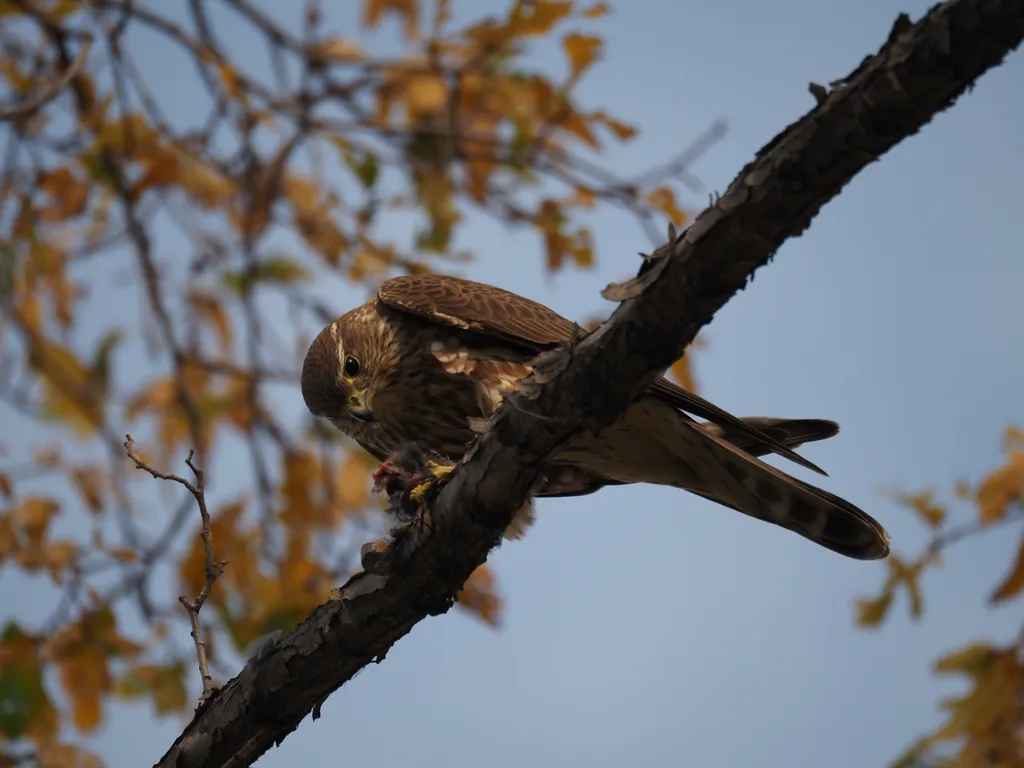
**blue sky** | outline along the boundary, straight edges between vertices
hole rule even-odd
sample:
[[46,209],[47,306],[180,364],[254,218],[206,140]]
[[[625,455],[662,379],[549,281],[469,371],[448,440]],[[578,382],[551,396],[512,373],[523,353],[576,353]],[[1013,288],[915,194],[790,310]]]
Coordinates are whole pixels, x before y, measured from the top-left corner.
[[[540,501],[538,523],[525,541],[506,545],[492,555],[506,602],[504,627],[494,632],[461,612],[425,621],[376,665],[329,698],[317,723],[308,720],[257,764],[268,767],[304,764],[502,766],[579,764],[593,766],[883,766],[937,719],[936,701],[957,689],[932,678],[930,662],[945,650],[981,636],[1008,638],[1020,627],[1020,606],[989,612],[982,601],[1010,561],[1016,538],[994,533],[950,552],[943,569],[926,578],[926,617],[910,623],[902,599],[885,629],[873,634],[852,627],[852,600],[879,587],[885,567],[846,560],[793,535],[672,489],[625,486],[589,497]],[[1024,421],[1024,329],[1019,310],[1024,271],[1017,218],[1024,149],[1019,132],[1024,120],[1024,58],[1018,52],[933,123],[863,172],[715,318],[697,362],[702,394],[734,413],[833,418],[843,426],[839,437],[803,451],[831,474],[822,484],[871,512],[889,528],[897,551],[917,552],[925,539],[921,524],[881,495],[885,486],[950,488],[957,478],[977,479],[998,463],[1002,428]],[[607,38],[606,59],[583,84],[580,97],[642,127],[641,138],[607,157],[613,168],[628,174],[664,162],[720,117],[729,123],[728,135],[692,168],[710,189],[722,190],[760,147],[814,104],[806,84],[839,79],[884,41],[899,11],[918,18],[930,5],[916,0],[843,3],[814,0],[684,2],[634,0],[595,28]],[[531,296],[576,319],[610,311],[598,290],[635,270],[636,251],[650,244],[625,216],[602,216],[595,221],[599,268],[547,276],[537,238],[474,219],[461,237],[482,256],[463,273]],[[182,728],[177,720],[156,720],[147,707],[114,706],[106,729],[92,743],[112,766],[139,766],[156,760]],[[339,3],[338,30],[356,35],[350,5]],[[173,94],[177,80],[173,68],[156,68],[160,87]],[[544,66],[563,67],[556,47],[535,52]],[[335,300],[340,314],[359,297],[347,291]],[[453,4],[459,17],[478,6],[465,0]],[[692,194],[682,202],[697,209],[705,200]],[[283,408],[302,408],[296,394]]]

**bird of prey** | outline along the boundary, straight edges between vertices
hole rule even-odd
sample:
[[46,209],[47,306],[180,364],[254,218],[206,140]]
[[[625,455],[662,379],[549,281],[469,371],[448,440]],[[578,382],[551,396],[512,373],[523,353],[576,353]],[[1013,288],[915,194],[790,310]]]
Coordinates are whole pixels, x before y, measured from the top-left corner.
[[[372,300],[344,314],[322,330],[309,347],[301,372],[301,391],[309,411],[330,421],[382,463],[409,443],[458,461],[477,436],[472,423],[488,416],[531,370],[531,361],[540,353],[573,340],[579,327],[541,304],[496,287],[447,275],[401,276],[383,281]],[[824,474],[792,450],[803,443],[832,437],[839,431],[836,422],[814,419],[738,418],[661,377],[612,425],[599,432],[579,434],[548,463],[538,497],[590,494],[609,484],[651,483],[684,489],[761,520],[781,526],[844,556],[865,560],[883,558],[889,553],[889,535],[872,517],[845,500],[791,476],[756,458],[772,452]],[[532,506],[518,514],[505,536],[518,539],[532,520]]]

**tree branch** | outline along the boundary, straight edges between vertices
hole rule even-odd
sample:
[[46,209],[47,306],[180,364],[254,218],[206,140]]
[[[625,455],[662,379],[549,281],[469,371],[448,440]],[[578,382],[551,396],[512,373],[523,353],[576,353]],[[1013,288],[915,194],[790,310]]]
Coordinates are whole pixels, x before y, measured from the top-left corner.
[[655,376],[675,360],[704,324],[788,238],[801,234],[824,204],[837,195],[854,175],[950,105],[986,70],[999,64],[1024,38],[1024,7],[1019,0],[954,0],[936,7],[916,25],[901,16],[885,46],[830,92],[818,93],[818,106],[766,145],[719,199],[701,214],[683,236],[659,249],[643,266],[639,278],[606,291],[606,297],[624,301],[605,324],[580,343],[547,356],[520,392],[509,397],[465,461],[455,470],[430,507],[430,524],[411,527],[365,571],[356,575],[297,628],[261,650],[240,673],[207,702],[161,761],[160,766],[246,766],[287,736],[312,709],[369,663],[381,661],[391,646],[425,616],[445,613],[464,581],[498,542],[502,531],[538,481],[546,459],[578,431],[608,426]]

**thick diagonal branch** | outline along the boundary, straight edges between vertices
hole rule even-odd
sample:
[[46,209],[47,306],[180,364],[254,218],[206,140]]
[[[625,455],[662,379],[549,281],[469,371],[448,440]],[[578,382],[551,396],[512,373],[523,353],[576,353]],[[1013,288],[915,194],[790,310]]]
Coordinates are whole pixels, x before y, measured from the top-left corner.
[[1024,5],[1018,0],[953,0],[935,8],[916,25],[901,17],[885,46],[830,92],[817,88],[818,106],[775,138],[737,177],[723,196],[701,214],[681,239],[663,248],[638,281],[611,293],[627,298],[607,323],[581,343],[549,359],[526,391],[510,398],[431,507],[431,525],[411,529],[368,572],[357,575],[297,628],[261,652],[200,711],[160,763],[166,767],[248,765],[295,728],[326,697],[372,661],[380,661],[393,644],[426,616],[444,612],[466,578],[484,559],[536,481],[544,461],[578,429],[596,429],[611,423],[637,394],[674,360],[707,321],[788,238],[801,234],[824,204],[837,195],[853,176],[947,107],[988,69],[999,64],[1024,38]]

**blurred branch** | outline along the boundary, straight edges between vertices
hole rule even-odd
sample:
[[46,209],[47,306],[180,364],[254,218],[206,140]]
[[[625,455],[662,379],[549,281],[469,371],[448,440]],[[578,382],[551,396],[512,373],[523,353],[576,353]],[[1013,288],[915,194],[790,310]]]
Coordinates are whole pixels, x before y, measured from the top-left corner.
[[50,83],[43,85],[35,95],[28,98],[23,102],[0,108],[0,122],[12,121],[28,115],[36,111],[58,96],[84,68],[93,42],[91,37],[87,37],[84,41],[74,59],[64,72]]
[[836,196],[854,175],[951,105],[981,74],[1000,63],[1024,38],[1024,7],[1016,0],[952,0],[935,8],[915,25],[902,15],[888,41],[802,118],[772,140],[682,236],[661,247],[641,268],[637,278],[605,292],[624,302],[600,329],[578,344],[537,360],[535,378],[507,399],[463,463],[458,466],[429,507],[429,524],[413,526],[296,628],[254,658],[202,708],[158,765],[178,767],[248,765],[286,737],[312,709],[369,663],[382,660],[393,644],[426,616],[444,613],[472,571],[484,560],[537,481],[545,460],[579,429],[598,429],[612,422],[642,388],[671,363],[714,314],[787,239],[803,232],[823,205]]

